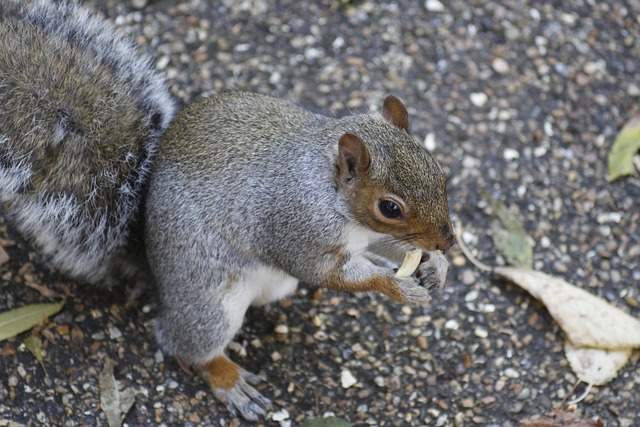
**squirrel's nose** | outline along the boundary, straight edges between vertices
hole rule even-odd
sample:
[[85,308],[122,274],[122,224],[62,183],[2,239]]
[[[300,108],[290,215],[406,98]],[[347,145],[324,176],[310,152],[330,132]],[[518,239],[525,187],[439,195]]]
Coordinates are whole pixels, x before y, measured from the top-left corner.
[[441,251],[444,252],[457,243],[457,240],[454,234],[451,232],[441,241],[436,244],[436,248]]

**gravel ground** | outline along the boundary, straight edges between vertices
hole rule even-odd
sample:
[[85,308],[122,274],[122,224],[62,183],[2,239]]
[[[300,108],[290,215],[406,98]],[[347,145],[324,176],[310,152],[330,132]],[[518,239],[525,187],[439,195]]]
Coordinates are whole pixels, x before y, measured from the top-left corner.
[[[314,2],[253,0],[129,1],[88,1],[152,52],[169,79],[173,93],[184,103],[221,90],[244,89],[286,97],[315,110],[337,115],[379,106],[386,93],[398,94],[408,105],[414,137],[426,142],[446,168],[460,158],[464,167],[450,182],[450,204],[480,258],[490,264],[501,264],[488,233],[492,221],[486,210],[483,193],[518,207],[527,230],[535,241],[534,268],[560,276],[607,299],[638,318],[640,314],[640,180],[636,177],[607,183],[606,156],[617,133],[627,120],[640,112],[640,4],[637,0],[614,2],[576,1],[410,1],[394,2],[319,0]],[[264,425],[296,425],[308,418],[332,413],[359,425],[517,426],[521,419],[548,414],[568,396],[575,397],[584,391],[565,361],[562,334],[542,306],[524,292],[473,268],[455,247],[448,252],[452,265],[447,285],[427,307],[399,306],[378,295],[348,295],[303,288],[294,298],[267,307],[251,309],[229,355],[244,367],[269,379],[260,389],[275,401],[275,410],[287,409],[290,418],[281,423],[268,418]],[[212,398],[201,381],[182,372],[174,360],[161,356],[150,330],[153,308],[146,298],[125,309],[126,295],[73,284],[47,269],[10,227],[0,221],[0,240],[11,260],[0,268],[0,311],[47,299],[24,283],[38,283],[70,295],[62,312],[42,327],[47,377],[38,362],[21,345],[27,334],[0,344],[0,418],[30,425],[106,425],[106,419],[100,408],[99,376],[107,356],[115,361],[115,378],[143,392],[124,421],[129,425],[250,425],[234,418]],[[579,406],[586,418],[599,418],[607,426],[640,426],[640,377],[637,354],[612,383],[594,389]],[[348,370],[358,382],[346,390],[340,381],[342,370]]]

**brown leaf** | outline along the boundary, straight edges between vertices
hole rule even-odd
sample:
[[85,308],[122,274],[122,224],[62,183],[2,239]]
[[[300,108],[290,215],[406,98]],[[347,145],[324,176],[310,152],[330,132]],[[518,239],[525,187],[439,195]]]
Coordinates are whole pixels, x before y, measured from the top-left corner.
[[8,262],[9,260],[9,256],[2,246],[0,246],[0,266]]
[[592,420],[583,418],[580,410],[576,409],[575,411],[570,412],[559,410],[551,417],[542,417],[534,419],[525,419],[520,421],[520,426],[523,427],[605,427],[601,420]]
[[498,267],[493,269],[495,274],[520,286],[542,302],[575,347],[589,347],[610,350],[640,347],[640,321],[602,299],[559,278],[538,271],[507,267]]

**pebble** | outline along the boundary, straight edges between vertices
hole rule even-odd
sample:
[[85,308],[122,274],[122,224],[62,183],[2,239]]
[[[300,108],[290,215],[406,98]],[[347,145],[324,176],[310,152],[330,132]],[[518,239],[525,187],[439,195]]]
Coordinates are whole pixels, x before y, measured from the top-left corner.
[[425,2],[425,6],[428,11],[433,12],[443,12],[445,9],[443,3],[442,3],[438,0],[426,0]]
[[492,61],[492,67],[494,71],[500,74],[505,74],[509,72],[510,71],[510,67],[508,62],[505,59],[498,57]]
[[280,324],[275,327],[274,331],[279,334],[285,335],[289,333],[289,329],[288,326],[283,324]]
[[487,338],[489,335],[488,331],[486,329],[478,327],[474,329],[474,333],[477,337],[482,338]]
[[512,379],[516,379],[520,377],[520,375],[515,369],[511,368],[506,368],[504,372],[504,375],[508,378]]
[[358,382],[357,380],[351,372],[347,369],[343,369],[340,376],[341,386],[346,389],[350,388]]
[[454,319],[450,319],[445,322],[444,327],[446,329],[452,330],[456,330],[459,329],[460,326],[458,321]]
[[272,420],[278,422],[280,422],[286,420],[290,418],[290,415],[288,411],[284,408],[283,408],[278,411],[272,414]]
[[477,93],[473,93],[470,95],[470,99],[473,105],[480,107],[484,106],[487,102],[488,101],[488,97],[485,93],[479,92]]
[[503,151],[503,158],[508,161],[516,160],[520,157],[520,153],[517,150],[509,148],[505,148]]

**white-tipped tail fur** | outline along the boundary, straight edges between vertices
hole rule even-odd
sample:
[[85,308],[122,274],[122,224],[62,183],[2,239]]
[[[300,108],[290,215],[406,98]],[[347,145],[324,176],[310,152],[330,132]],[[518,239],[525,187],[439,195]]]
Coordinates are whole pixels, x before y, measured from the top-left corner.
[[173,117],[175,107],[163,76],[154,68],[152,60],[110,24],[74,2],[42,0],[31,1],[3,0],[0,4],[0,150],[0,200],[8,217],[59,270],[81,280],[96,281],[103,279],[128,245],[132,224],[136,221],[156,144]]

